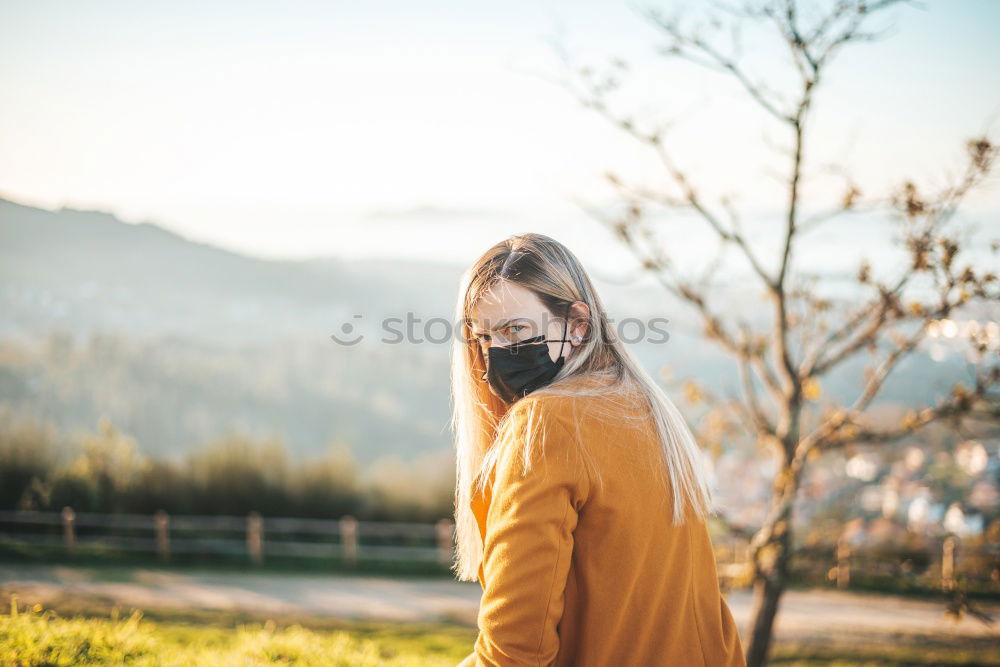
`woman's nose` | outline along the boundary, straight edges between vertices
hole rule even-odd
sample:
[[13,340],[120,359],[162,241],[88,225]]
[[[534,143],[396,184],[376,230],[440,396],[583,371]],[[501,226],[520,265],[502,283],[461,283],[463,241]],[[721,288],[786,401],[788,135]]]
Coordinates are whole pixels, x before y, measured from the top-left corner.
[[491,336],[489,347],[504,347],[510,345],[513,341],[508,340],[499,334],[494,334],[496,335]]

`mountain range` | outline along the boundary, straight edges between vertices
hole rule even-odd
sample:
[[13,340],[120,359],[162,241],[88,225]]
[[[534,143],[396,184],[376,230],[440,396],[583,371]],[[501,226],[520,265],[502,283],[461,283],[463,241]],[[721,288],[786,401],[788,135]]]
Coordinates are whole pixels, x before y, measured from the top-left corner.
[[[47,210],[0,199],[0,406],[13,415],[47,420],[66,433],[93,431],[102,416],[135,438],[141,450],[162,457],[179,456],[229,432],[284,439],[294,457],[317,454],[334,442],[347,443],[363,464],[390,454],[408,460],[420,454],[449,449],[449,345],[439,339],[453,313],[462,266],[413,260],[328,258],[278,261],[248,256],[186,238],[154,223],[125,223],[109,213],[71,209]],[[637,343],[630,347],[654,374],[664,365],[719,390],[738,386],[731,362],[703,338],[693,316],[655,287],[596,282],[609,311],[635,317],[667,317],[668,344]],[[906,365],[888,398],[900,402],[931,400],[961,368],[960,358],[944,364],[921,356]],[[418,340],[386,341],[386,318],[405,320],[408,314],[419,319]],[[828,394],[849,396],[855,387],[860,361],[830,380]],[[727,307],[747,306],[746,295],[734,293]],[[330,334],[346,339],[363,336],[359,345],[339,345]],[[769,316],[762,301],[756,318]]]

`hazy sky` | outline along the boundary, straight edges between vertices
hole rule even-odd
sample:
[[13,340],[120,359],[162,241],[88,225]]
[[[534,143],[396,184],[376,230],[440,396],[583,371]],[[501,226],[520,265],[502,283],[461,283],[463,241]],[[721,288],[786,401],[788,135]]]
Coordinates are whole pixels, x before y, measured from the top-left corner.
[[[577,62],[599,64],[619,55],[631,64],[629,84],[612,105],[642,121],[677,119],[669,141],[676,159],[710,195],[730,191],[749,209],[767,210],[780,203],[786,163],[773,147],[788,146],[789,132],[756,108],[732,79],[692,64],[655,55],[664,40],[636,8],[652,5],[668,10],[681,4],[519,0],[500,2],[143,2],[4,0],[0,14],[0,196],[50,208],[65,206],[106,209],[129,221],[152,220],[196,239],[263,256],[413,256],[467,260],[508,233],[535,230],[578,239],[584,253],[599,253],[609,236],[573,203],[573,197],[599,204],[611,195],[600,175],[610,168],[653,185],[665,181],[656,159],[554,81],[566,75],[551,43],[558,36]],[[940,183],[961,157],[963,139],[987,130],[1000,138],[1000,1],[996,0],[931,0],[879,14],[869,26],[889,29],[880,42],[851,45],[835,62],[815,102],[817,113],[806,156],[817,179],[807,192],[807,202],[822,205],[840,182],[822,178],[821,164],[841,160],[863,185],[888,186],[906,175],[928,184]],[[785,53],[750,40],[746,64],[771,85],[789,80]],[[997,187],[973,202],[983,210],[1000,211],[1000,194]],[[695,19],[705,3],[689,2]]]

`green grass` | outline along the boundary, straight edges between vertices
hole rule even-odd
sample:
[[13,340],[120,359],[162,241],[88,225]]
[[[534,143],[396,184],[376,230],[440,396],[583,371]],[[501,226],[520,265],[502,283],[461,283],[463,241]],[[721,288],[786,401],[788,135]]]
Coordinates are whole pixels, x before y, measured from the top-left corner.
[[127,665],[270,665],[274,664],[370,666],[453,666],[470,652],[476,634],[473,629],[437,624],[408,625],[384,623],[345,623],[341,629],[310,628],[298,623],[277,623],[272,620],[214,624],[207,617],[185,620],[152,620],[136,609],[124,616],[116,608],[106,617],[65,616],[37,605],[27,609],[12,596],[10,613],[0,615],[0,664],[24,666]]
[[772,649],[770,665],[785,667],[858,667],[969,667],[987,665],[1000,665],[1000,648],[995,637],[943,639],[907,635],[898,637],[886,637],[877,641],[844,641],[816,643],[808,642],[780,642]]
[[[54,602],[54,608],[30,607],[11,594],[10,613],[0,615],[0,665],[34,666],[91,665],[277,665],[454,665],[472,650],[476,628],[446,623],[400,623],[285,616],[275,619],[245,611],[152,610],[123,612],[109,600],[66,596]],[[1000,665],[1000,647],[994,637],[956,638],[944,635],[932,637],[905,634],[896,636],[845,636],[836,640],[779,642],[772,648],[770,664],[783,667],[852,666],[906,667]]]

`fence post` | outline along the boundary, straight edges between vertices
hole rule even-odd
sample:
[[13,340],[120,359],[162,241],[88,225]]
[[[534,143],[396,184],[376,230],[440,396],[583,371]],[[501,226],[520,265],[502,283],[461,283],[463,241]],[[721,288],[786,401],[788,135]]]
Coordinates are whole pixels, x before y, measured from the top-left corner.
[[154,526],[155,532],[156,550],[161,560],[168,561],[170,556],[169,527],[169,516],[165,511],[161,509],[154,514]]
[[453,560],[453,522],[445,518],[440,518],[436,524],[436,530],[439,562],[446,567],[450,567]]
[[340,519],[340,526],[341,548],[342,556],[345,562],[352,566],[357,565],[358,545],[358,522],[351,515],[346,515]]
[[837,555],[836,580],[838,588],[844,588],[848,587],[850,580],[850,562],[851,548],[847,539],[842,537],[838,539],[836,557]]
[[954,535],[948,535],[943,542],[942,563],[941,582],[942,586],[942,590],[946,592],[953,591],[955,587],[955,569],[956,547],[956,539]]
[[256,512],[249,512],[247,519],[247,532],[246,536],[248,552],[252,562],[258,565],[263,561],[263,539],[262,520],[260,514]]
[[71,556],[75,554],[75,550],[76,540],[74,523],[75,519],[75,512],[71,507],[65,506],[62,510],[61,514],[63,529],[64,541],[67,551]]

